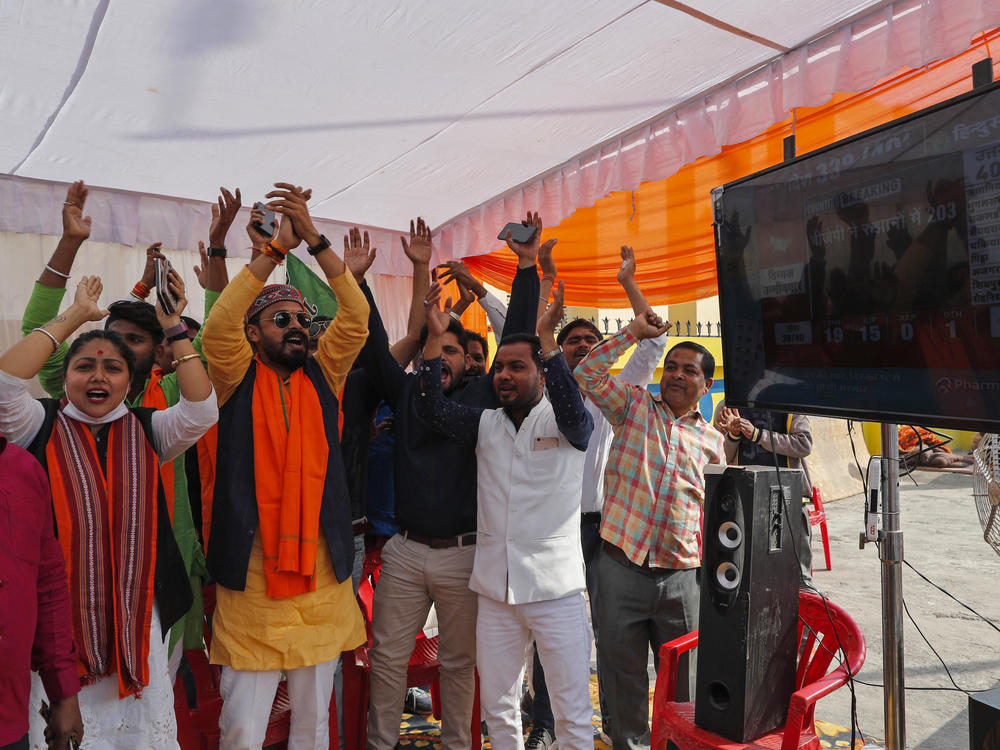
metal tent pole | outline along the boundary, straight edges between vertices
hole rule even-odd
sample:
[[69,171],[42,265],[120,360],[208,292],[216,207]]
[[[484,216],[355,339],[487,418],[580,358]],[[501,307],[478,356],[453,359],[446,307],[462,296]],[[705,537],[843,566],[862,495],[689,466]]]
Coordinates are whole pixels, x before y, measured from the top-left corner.
[[882,528],[884,532],[880,547],[882,598],[882,616],[884,707],[886,746],[887,750],[905,750],[905,713],[902,584],[903,537],[900,525],[898,424],[882,424],[881,429],[882,453],[884,457],[882,476]]

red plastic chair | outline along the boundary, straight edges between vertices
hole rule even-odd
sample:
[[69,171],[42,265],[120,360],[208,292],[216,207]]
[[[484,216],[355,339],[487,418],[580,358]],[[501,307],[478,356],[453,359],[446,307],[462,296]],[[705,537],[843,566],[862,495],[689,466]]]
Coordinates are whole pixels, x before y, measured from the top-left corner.
[[[365,621],[368,638],[367,643],[343,655],[343,729],[345,750],[363,750],[366,743],[367,719],[370,696],[370,669],[369,650],[373,644],[371,626],[375,585],[380,577],[380,559],[373,557],[370,562],[367,556],[358,593],[358,598]],[[428,638],[422,632],[417,635],[407,670],[407,687],[430,686],[434,718],[441,719],[441,705],[438,652],[438,636]],[[479,682],[477,673],[471,728],[471,746],[478,749],[481,745]]]
[[[211,617],[215,607],[215,585],[203,586],[203,595],[205,618],[205,649],[186,650],[185,655],[194,677],[195,687],[195,706],[190,708],[184,681],[178,678],[174,687],[178,740],[181,750],[218,750],[220,743],[219,718],[222,706],[222,699],[219,690],[221,669],[208,663],[208,653],[211,643]],[[286,681],[281,680],[273,703],[263,746],[277,749],[286,748],[290,729],[291,708]],[[330,716],[330,750],[338,750],[339,744],[335,696],[331,699]]]
[[852,676],[859,671],[866,657],[866,643],[858,625],[842,608],[810,592],[799,591],[799,661],[796,673],[796,690],[791,696],[785,725],[749,743],[740,743],[718,736],[694,725],[695,702],[674,703],[676,667],[679,655],[699,645],[696,631],[664,644],[659,653],[660,663],[654,695],[652,739],[652,750],[665,750],[668,739],[680,750],[706,750],[710,748],[757,750],[819,750],[821,746],[814,729],[814,711],[816,702],[847,682],[848,672],[842,663],[827,672],[835,654],[839,654],[838,636],[847,654],[847,666]]
[[827,570],[832,570],[832,566],[829,537],[827,525],[827,519],[819,488],[814,486],[812,489],[812,495],[813,509],[809,512],[810,526],[820,526],[821,536]]

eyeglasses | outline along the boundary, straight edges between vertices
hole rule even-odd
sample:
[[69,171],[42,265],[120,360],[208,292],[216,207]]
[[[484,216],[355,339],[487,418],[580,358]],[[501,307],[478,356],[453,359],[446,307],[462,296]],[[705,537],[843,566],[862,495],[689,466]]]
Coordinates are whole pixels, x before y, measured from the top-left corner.
[[313,317],[303,312],[293,313],[289,311],[279,311],[272,317],[263,320],[271,320],[278,329],[286,329],[291,323],[294,316],[301,328],[309,330],[313,321]]
[[309,327],[309,334],[310,338],[315,338],[327,330],[332,320],[314,320]]

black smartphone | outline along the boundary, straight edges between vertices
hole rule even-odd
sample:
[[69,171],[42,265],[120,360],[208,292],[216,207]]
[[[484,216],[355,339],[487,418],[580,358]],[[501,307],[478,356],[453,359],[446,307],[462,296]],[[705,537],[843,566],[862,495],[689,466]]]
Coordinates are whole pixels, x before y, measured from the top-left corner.
[[254,209],[261,210],[264,214],[264,218],[262,222],[255,222],[253,226],[255,230],[269,238],[274,236],[277,226],[276,216],[275,212],[260,202],[256,202],[253,206]]
[[155,283],[157,298],[165,313],[169,315],[176,312],[177,297],[170,288],[169,283],[169,274],[172,269],[170,262],[156,257],[155,262]]
[[534,238],[539,228],[534,225],[527,225],[520,222],[510,222],[499,233],[497,239],[506,241],[508,231],[510,232],[512,241],[519,244],[529,244]]

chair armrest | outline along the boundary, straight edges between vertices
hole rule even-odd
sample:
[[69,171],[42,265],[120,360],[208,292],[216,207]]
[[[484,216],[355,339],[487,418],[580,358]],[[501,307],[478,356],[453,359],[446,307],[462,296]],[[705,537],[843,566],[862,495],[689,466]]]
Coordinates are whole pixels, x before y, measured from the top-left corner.
[[676,671],[680,654],[690,651],[698,645],[698,631],[693,631],[661,645],[659,652],[659,665],[654,695],[654,706],[662,705],[675,700],[676,694]]
[[788,711],[781,750],[797,750],[806,717],[812,716],[811,709],[820,698],[824,697],[843,685],[847,682],[847,673],[842,667],[793,693],[790,698]]

